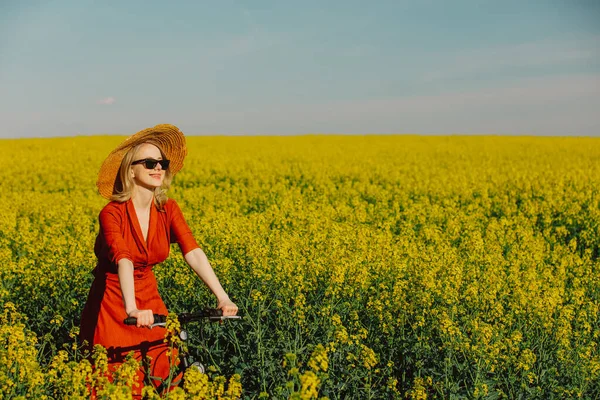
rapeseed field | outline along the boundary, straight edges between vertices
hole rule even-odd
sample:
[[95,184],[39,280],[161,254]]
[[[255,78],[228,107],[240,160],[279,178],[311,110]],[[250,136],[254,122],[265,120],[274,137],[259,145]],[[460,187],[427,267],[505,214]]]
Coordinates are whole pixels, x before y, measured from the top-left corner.
[[[290,137],[188,137],[189,154],[168,195],[178,201],[189,224],[225,288],[240,309],[243,321],[190,326],[190,350],[208,367],[207,374],[187,373],[185,385],[168,398],[361,399],[529,399],[600,398],[600,140],[591,138],[369,136],[308,136]],[[95,351],[96,369],[81,354],[76,340],[80,314],[88,292],[95,263],[93,247],[98,230],[98,213],[107,202],[96,192],[95,183],[101,161],[124,137],[101,136],[69,138],[2,140],[0,244],[0,398],[88,398],[91,386],[106,398],[127,398],[135,361],[125,364],[111,385],[101,377],[107,354],[100,348]],[[187,266],[175,244],[167,261],[155,268],[161,294],[171,312],[185,312],[216,305],[211,293]],[[148,399],[159,395],[147,388]]]

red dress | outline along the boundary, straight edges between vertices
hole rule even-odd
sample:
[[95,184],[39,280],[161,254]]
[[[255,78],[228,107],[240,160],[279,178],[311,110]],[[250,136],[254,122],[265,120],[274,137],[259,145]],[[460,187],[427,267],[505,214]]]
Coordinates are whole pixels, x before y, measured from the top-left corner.
[[[134,266],[134,284],[137,309],[150,309],[157,314],[167,314],[167,310],[158,292],[157,282],[151,267],[162,262],[168,257],[171,243],[178,243],[184,255],[194,249],[199,247],[176,202],[170,198],[160,212],[153,203],[151,207],[147,240],[145,242],[132,201],[120,202],[111,202],[104,207],[99,215],[100,229],[94,248],[98,263],[92,273],[95,277],[81,318],[80,341],[86,340],[90,345],[100,344],[107,348],[110,371],[116,369],[124,360],[127,354],[133,350],[137,359],[141,361],[147,355],[152,358],[150,376],[168,378],[170,364],[166,354],[167,346],[163,341],[165,332],[163,328],[148,329],[125,325],[123,321],[127,316],[125,309],[117,272],[117,264],[120,259],[126,258],[132,261]],[[140,384],[135,392],[139,395],[144,384]],[[140,371],[137,379],[143,379],[145,372]]]

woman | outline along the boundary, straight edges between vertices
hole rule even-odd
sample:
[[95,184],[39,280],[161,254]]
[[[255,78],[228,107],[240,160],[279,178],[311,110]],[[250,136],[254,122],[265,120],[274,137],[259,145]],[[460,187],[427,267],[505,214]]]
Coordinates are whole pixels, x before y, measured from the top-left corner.
[[[181,169],[187,152],[184,137],[177,127],[170,125],[159,125],[139,132],[127,139],[110,153],[100,169],[97,185],[101,196],[111,200],[99,214],[100,229],[94,248],[98,261],[93,273],[95,277],[81,319],[80,339],[91,347],[98,343],[107,348],[110,371],[114,371],[125,359],[126,355],[133,350],[137,360],[144,361],[148,355],[151,359],[150,370],[140,371],[137,378],[139,383],[134,389],[135,394],[140,395],[143,381],[150,377],[157,377],[155,385],[169,376],[170,363],[166,354],[167,346],[164,342],[165,329],[142,329],[153,324],[153,314],[167,314],[167,310],[157,290],[157,283],[151,267],[164,261],[168,256],[171,243],[178,243],[186,261],[217,297],[219,309],[226,315],[235,315],[238,309],[225,292],[209,263],[205,254],[198,246],[176,202],[165,195],[173,176]],[[137,326],[127,326],[122,321],[128,317],[137,317]]]

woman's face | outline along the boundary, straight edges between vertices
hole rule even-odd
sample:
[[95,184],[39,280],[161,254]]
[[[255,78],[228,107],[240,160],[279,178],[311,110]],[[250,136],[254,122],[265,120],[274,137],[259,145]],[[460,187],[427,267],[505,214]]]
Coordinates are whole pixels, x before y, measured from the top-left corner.
[[[131,165],[131,175],[134,182],[137,186],[141,186],[150,190],[153,190],[162,185],[164,180],[166,171],[162,169],[161,165],[158,162],[153,169],[147,169],[144,163]],[[140,160],[149,159],[158,160],[162,160],[163,158],[159,149],[154,145],[149,143],[145,143],[140,146],[134,158],[133,162]]]

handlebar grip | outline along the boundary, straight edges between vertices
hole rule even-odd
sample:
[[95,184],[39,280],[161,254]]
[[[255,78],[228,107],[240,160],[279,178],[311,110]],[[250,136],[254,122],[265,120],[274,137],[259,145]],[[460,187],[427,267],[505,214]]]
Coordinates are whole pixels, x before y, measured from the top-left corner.
[[[166,322],[166,317],[165,315],[157,314],[153,314],[154,318],[154,323],[159,323]],[[129,325],[137,325],[137,318],[135,317],[129,317],[124,320],[124,324]]]
[[207,311],[211,317],[220,317],[223,315],[223,311],[220,309],[208,308]]

